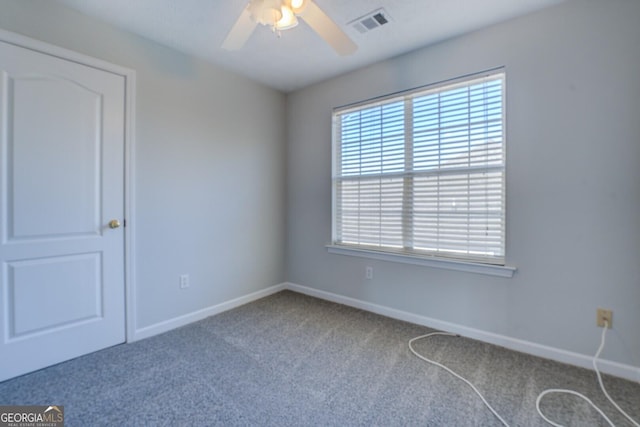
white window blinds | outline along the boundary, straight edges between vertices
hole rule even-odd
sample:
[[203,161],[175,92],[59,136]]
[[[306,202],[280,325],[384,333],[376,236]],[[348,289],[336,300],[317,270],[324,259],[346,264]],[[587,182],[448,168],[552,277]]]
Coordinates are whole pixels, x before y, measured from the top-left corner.
[[333,167],[333,245],[409,254],[456,258],[492,264],[504,264],[505,238],[504,72],[500,71],[467,78],[462,81],[419,90],[354,107],[335,110],[333,116],[334,148]]

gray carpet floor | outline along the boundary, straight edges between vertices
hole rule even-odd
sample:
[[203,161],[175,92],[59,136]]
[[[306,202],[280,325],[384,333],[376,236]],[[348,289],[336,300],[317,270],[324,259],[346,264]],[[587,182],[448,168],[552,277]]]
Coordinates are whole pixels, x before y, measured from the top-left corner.
[[[150,426],[154,425],[221,426],[495,426],[501,425],[468,386],[441,369],[427,364],[411,354],[407,346],[408,339],[431,331],[426,328],[288,291],[284,291],[173,331],[134,343],[117,346],[0,383],[0,405],[64,405],[66,426]],[[546,388],[570,388],[588,395],[619,427],[629,425],[599,391],[595,374],[590,371],[545,360],[465,338],[437,336],[416,343],[415,348],[426,356],[444,363],[473,382],[505,420],[513,426],[547,426],[537,413],[534,405],[537,395]],[[581,400],[570,396],[548,396],[543,401],[542,408],[550,418],[568,426],[598,426],[607,424]],[[605,375],[604,382],[611,396],[634,418],[640,419],[640,384]]]

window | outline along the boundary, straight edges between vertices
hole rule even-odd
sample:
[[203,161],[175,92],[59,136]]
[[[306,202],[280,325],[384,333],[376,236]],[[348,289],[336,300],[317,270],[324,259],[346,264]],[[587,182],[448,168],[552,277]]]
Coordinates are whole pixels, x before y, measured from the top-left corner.
[[339,247],[388,252],[406,255],[445,258],[504,266],[505,248],[505,223],[504,72],[500,70],[377,100],[335,110],[333,116],[333,228],[332,244]]

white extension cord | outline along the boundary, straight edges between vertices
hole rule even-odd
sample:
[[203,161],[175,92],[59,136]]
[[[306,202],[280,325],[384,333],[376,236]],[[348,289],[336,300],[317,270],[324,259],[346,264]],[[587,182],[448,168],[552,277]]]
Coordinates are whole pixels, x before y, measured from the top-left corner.
[[497,412],[487,401],[477,388],[469,381],[446,366],[438,362],[432,360],[418,353],[413,347],[413,342],[425,338],[436,335],[455,336],[460,336],[455,334],[443,332],[435,332],[416,337],[409,341],[409,348],[414,355],[426,362],[439,367],[443,369],[464,382],[477,394],[485,405],[502,423],[505,427],[509,427],[508,423],[500,416]]
[[[623,410],[609,395],[605,388],[597,365],[597,361],[604,347],[605,343],[606,332],[608,328],[608,323],[605,319],[605,324],[602,332],[600,345],[592,361],[592,364],[598,380],[601,389],[603,393],[615,408],[636,427],[640,427],[640,425]],[[602,410],[595,405],[590,399],[580,393],[571,390],[563,389],[546,389],[538,397],[536,401],[536,408],[541,417],[550,424],[557,427],[563,427],[563,426],[552,421],[543,414],[540,408],[540,402],[543,396],[550,393],[561,393],[574,395],[583,399],[601,415],[607,422],[610,426],[615,427],[612,421],[604,414]]]
[[[505,427],[509,427],[509,425],[487,401],[478,389],[468,380],[441,363],[431,360],[417,352],[412,346],[415,341],[436,335],[453,336],[458,336],[460,335],[444,332],[435,332],[423,335],[411,339],[408,344],[410,351],[417,357],[426,362],[441,368],[448,372],[468,385],[480,398],[484,404]],[[536,400],[536,408],[540,416],[548,423],[557,427],[564,427],[552,421],[543,414],[540,408],[540,401],[546,395],[552,393],[562,393],[574,395],[583,399],[587,402],[607,421],[610,426],[615,427],[615,426],[602,410],[595,405],[589,398],[575,391],[566,389],[549,389],[542,391]],[[596,373],[601,390],[614,407],[636,427],[640,427],[640,425],[623,410],[619,406],[609,395],[605,388],[599,371],[597,365],[597,361],[601,352],[604,348],[606,331],[608,329],[608,325],[605,320],[605,326],[602,333],[600,345],[593,359],[593,367]]]

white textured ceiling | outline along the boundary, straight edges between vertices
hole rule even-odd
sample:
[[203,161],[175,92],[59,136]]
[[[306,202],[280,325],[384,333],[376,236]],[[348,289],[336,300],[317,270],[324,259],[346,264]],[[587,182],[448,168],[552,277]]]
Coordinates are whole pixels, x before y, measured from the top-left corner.
[[[286,92],[431,44],[546,7],[557,4],[564,0],[314,0],[360,47],[354,55],[343,57],[338,55],[303,22],[292,30],[283,31],[279,39],[269,28],[259,26],[241,51],[228,52],[219,47],[249,0],[55,0],[83,13],[162,44],[196,56]],[[345,24],[380,7],[384,8],[391,19],[391,23],[363,34]]]

